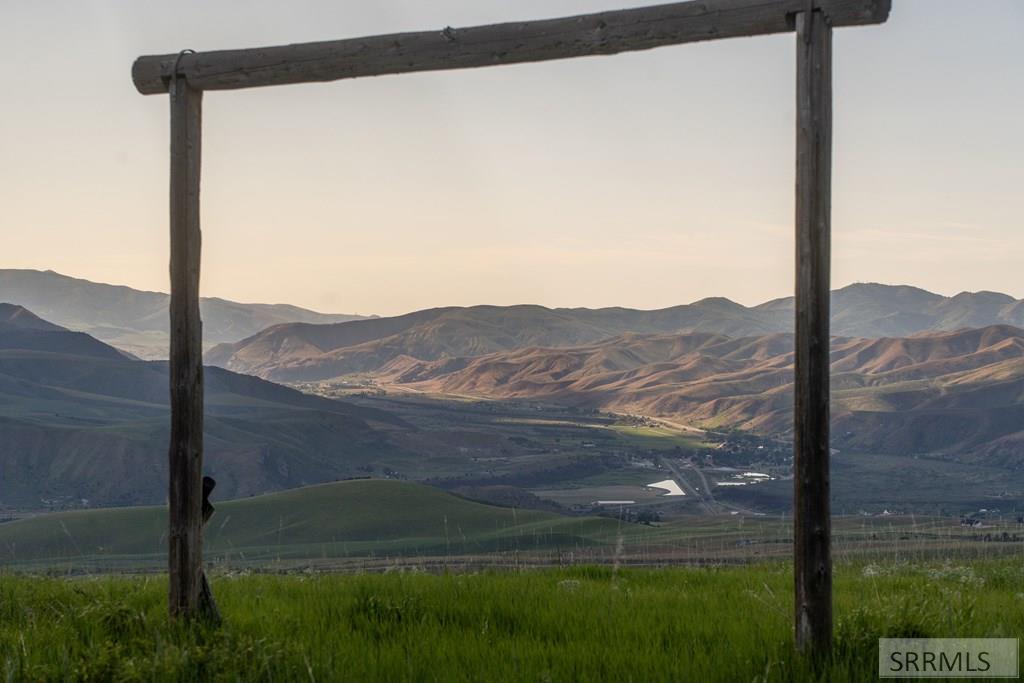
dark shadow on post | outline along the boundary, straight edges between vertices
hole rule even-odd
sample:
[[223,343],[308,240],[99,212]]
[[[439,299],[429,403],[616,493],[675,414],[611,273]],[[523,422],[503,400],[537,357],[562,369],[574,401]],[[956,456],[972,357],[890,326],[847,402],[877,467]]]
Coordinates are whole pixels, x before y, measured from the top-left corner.
[[[200,616],[206,621],[214,625],[219,625],[222,621],[222,617],[211,590],[205,571],[201,575],[201,582],[198,608]],[[204,476],[202,482],[203,495],[202,504],[202,515],[204,528],[215,511],[215,507],[209,502],[209,497],[216,485],[216,481],[212,477]]]

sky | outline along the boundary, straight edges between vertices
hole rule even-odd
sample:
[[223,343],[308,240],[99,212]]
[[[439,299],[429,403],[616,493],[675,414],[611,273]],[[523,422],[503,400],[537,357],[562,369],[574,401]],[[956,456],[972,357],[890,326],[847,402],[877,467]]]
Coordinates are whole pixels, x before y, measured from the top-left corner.
[[[210,93],[204,96],[202,294],[250,302],[287,302],[324,311],[388,315],[439,305],[538,303],[551,306],[660,308],[720,295],[749,305],[792,293],[795,37],[782,35],[678,46],[608,57]],[[309,0],[236,2],[205,0],[1,0],[0,9],[5,91],[0,119],[0,267],[50,269],[80,278],[167,291],[168,98],[138,95],[130,81],[130,66],[138,55],[260,46],[556,16],[652,3],[622,0]],[[834,56],[833,286],[866,281],[916,285],[942,294],[993,289],[1024,299],[1024,1],[895,0],[888,24],[835,30]]]

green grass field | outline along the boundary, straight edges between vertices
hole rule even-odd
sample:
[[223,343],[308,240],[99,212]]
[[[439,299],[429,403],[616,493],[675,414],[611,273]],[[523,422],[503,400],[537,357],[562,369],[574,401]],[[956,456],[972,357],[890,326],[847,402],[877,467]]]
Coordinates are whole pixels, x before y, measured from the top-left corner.
[[642,449],[661,450],[668,450],[679,448],[690,450],[700,450],[708,447],[708,443],[704,437],[696,433],[687,432],[664,425],[640,425],[624,423],[617,423],[607,427],[631,446]]
[[874,680],[877,638],[885,636],[963,636],[1016,637],[1024,636],[1024,568],[1018,560],[990,560],[971,563],[879,564],[848,563],[838,566],[836,578],[836,645],[834,658],[818,672],[793,654],[790,628],[791,573],[784,563],[772,563],[724,569],[615,570],[607,566],[514,573],[213,576],[213,585],[226,622],[217,630],[169,625],[165,612],[165,582],[162,577],[61,579],[0,575],[0,675],[7,681],[841,681]]
[[[649,526],[606,517],[572,516],[479,503],[418,483],[384,480],[355,480],[320,485],[220,503],[204,534],[204,558],[216,570],[261,568],[357,571],[410,566],[452,568],[586,564],[645,565],[761,562],[791,556],[792,518],[725,514],[681,516]],[[159,506],[59,512],[0,523],[0,569],[82,575],[107,571],[162,571],[166,566],[166,509]],[[955,516],[901,516],[867,517],[850,515],[833,518],[833,551],[839,560],[874,559],[924,561],[934,558],[957,557],[973,560],[1024,554],[1024,529],[1012,515],[986,518],[982,529],[963,527]],[[616,492],[607,487],[584,490],[583,500]]]

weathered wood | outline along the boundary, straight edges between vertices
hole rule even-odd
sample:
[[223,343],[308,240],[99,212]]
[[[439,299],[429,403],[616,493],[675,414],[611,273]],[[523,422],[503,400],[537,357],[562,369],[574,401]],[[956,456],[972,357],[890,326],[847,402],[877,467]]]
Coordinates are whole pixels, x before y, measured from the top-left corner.
[[[187,78],[191,87],[204,90],[231,89],[324,81],[409,72],[468,68],[618,53],[707,40],[794,31],[794,16],[808,7],[809,0],[697,0],[686,2],[544,20],[397,34],[283,46],[206,52],[181,56],[178,73]],[[888,18],[891,0],[813,0],[834,27],[880,23]],[[177,55],[142,56],[133,64],[132,78],[140,94],[167,93]]]
[[832,571],[830,550],[829,405],[830,340],[829,336],[830,286],[832,87],[831,27],[821,10],[797,15],[796,301],[795,399],[794,406],[794,550],[796,644],[800,650],[821,656],[830,650],[832,637]]
[[171,617],[197,617],[202,578],[201,558],[203,427],[203,379],[199,290],[201,241],[199,205],[201,143],[201,113],[202,91],[190,87],[185,78],[174,79],[170,93],[171,119],[170,218],[170,277],[171,281],[169,374],[171,406],[171,428],[169,458],[169,606]]

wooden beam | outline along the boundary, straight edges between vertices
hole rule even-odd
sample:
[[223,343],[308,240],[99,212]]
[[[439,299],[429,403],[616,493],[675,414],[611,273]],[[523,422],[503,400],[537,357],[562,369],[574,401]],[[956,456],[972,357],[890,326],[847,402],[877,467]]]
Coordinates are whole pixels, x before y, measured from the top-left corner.
[[817,10],[797,15],[796,256],[796,321],[794,427],[794,520],[795,636],[799,650],[822,656],[830,650],[832,637],[832,572],[830,546],[829,418],[830,364],[830,223],[832,108],[832,31],[825,14]]
[[171,281],[169,378],[170,382],[171,422],[169,457],[169,609],[172,617],[197,617],[202,579],[201,548],[202,511],[203,401],[202,336],[199,300],[201,237],[199,211],[202,91],[192,88],[183,77],[172,82],[170,93],[171,120],[170,217],[170,277]]
[[[232,89],[324,81],[409,72],[456,69],[611,54],[707,40],[788,32],[794,31],[794,16],[808,7],[809,0],[698,0],[554,19],[397,34],[283,46],[206,52],[181,56],[178,74],[187,78],[191,87],[203,90]],[[814,0],[815,6],[825,13],[834,27],[881,23],[888,18],[891,0]],[[140,94],[167,93],[178,54],[139,57],[132,67],[132,78]]]

